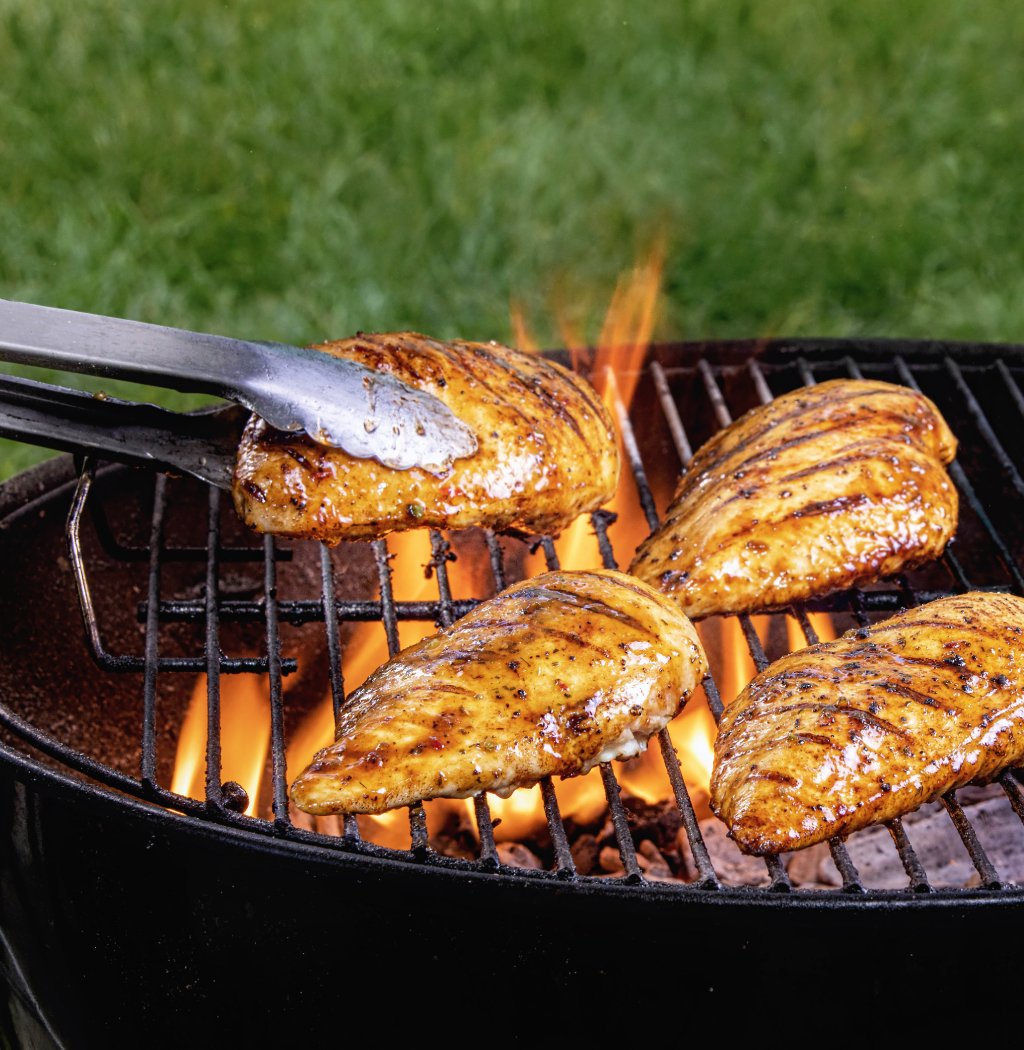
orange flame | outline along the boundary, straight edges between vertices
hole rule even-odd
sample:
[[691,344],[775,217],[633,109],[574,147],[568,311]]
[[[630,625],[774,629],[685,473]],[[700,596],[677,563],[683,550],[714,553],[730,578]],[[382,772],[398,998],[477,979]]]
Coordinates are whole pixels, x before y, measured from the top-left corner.
[[[620,430],[619,411],[629,408],[639,382],[655,325],[665,257],[664,242],[658,241],[644,259],[619,279],[603,321],[591,374],[593,384],[612,416],[618,438],[620,459],[626,463]],[[638,513],[639,495],[631,470],[624,466],[616,494],[608,509],[620,516],[608,533],[622,565],[626,565],[649,530],[643,515]],[[555,540],[555,547],[561,567],[568,569],[588,568],[601,563],[598,547],[588,516],[580,516]],[[559,313],[558,326],[566,346],[576,360],[586,348],[580,328],[565,313]],[[521,345],[535,346],[519,304],[515,302],[511,309],[513,327]],[[527,573],[532,576],[546,570],[546,558],[539,550],[527,561]]]
[[[395,599],[401,601],[424,600],[430,592],[432,585],[424,570],[431,558],[430,535],[425,529],[389,535],[387,544],[397,570],[391,583]],[[371,673],[387,661],[389,656],[386,635],[382,624],[368,622],[357,625],[346,642],[342,655],[342,664],[346,693],[350,693],[364,682]],[[314,754],[334,740],[334,718],[332,701],[329,696],[305,718],[287,745],[287,769],[297,773],[306,766]],[[436,629],[431,621],[399,621],[400,648],[411,646]],[[383,821],[384,825],[390,827],[390,821]]]
[[[248,792],[249,804],[245,811],[249,815],[256,815],[260,788],[269,749],[270,729],[269,683],[267,676],[239,675],[222,675],[220,682],[221,760],[221,783],[232,779]],[[207,743],[207,678],[202,674],[197,681],[179,736],[171,789],[178,794],[199,799],[205,798],[205,759]]]

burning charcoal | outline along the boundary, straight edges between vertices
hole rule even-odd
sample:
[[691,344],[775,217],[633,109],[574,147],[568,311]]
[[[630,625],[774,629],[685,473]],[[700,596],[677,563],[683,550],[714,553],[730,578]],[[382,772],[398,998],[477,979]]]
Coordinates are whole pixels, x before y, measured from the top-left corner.
[[842,886],[842,880],[831,858],[831,853],[827,844],[821,843],[790,855],[787,865],[787,872],[793,884],[798,887],[810,887],[833,888]]
[[525,846],[516,842],[497,844],[497,852],[500,863],[507,866],[539,870],[543,868],[543,864],[537,856]]
[[476,859],[479,854],[479,847],[473,823],[466,810],[460,806],[443,809],[440,823],[433,825],[438,813],[437,805],[431,807],[427,825],[431,827],[429,844],[432,849],[445,855],[465,859]]
[[656,845],[650,840],[644,840],[639,843],[637,857],[638,863],[645,876],[650,879],[669,881],[677,881],[666,859]]
[[572,856],[577,872],[582,875],[588,875],[592,873],[597,865],[600,850],[597,841],[593,835],[581,834],[573,843],[571,849]]
[[660,849],[672,848],[681,825],[681,820],[678,809],[673,801],[664,800],[656,803],[648,803],[641,799],[624,794],[622,799],[634,840],[639,842],[648,838]]
[[601,851],[599,857],[600,870],[607,874],[618,875],[623,873],[624,869],[618,849],[612,846],[606,846]]
[[[994,793],[991,788],[966,788],[956,794],[990,860],[1005,881],[1024,881],[1024,851],[1020,823],[998,786]],[[933,885],[957,887],[975,885],[976,870],[951,820],[938,803],[923,807],[903,820],[906,832]],[[852,859],[857,866],[866,885],[873,888],[888,889],[906,888],[908,878],[888,831],[885,827],[873,827],[850,837],[847,844]]]
[[696,865],[693,860],[689,840],[685,830],[681,828],[676,837],[675,852],[669,859],[674,860],[674,868],[679,879],[686,881],[692,881],[696,879],[698,874]]
[[715,818],[708,818],[700,822],[700,829],[711,860],[722,882],[728,885],[747,885],[758,886],[767,885],[769,880],[764,861],[759,858],[744,855],[728,837],[725,826]]

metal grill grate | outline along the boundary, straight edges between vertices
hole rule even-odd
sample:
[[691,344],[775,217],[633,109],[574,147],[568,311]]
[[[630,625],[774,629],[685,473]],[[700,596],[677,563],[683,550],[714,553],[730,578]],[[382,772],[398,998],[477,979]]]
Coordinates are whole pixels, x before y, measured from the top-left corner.
[[[381,621],[391,656],[399,650],[399,622],[423,619],[447,626],[477,603],[453,598],[447,565],[448,542],[440,532],[430,532],[436,601],[396,600],[386,540],[371,543],[379,584],[380,600],[343,601],[336,598],[334,571],[327,548],[321,549],[321,594],[294,600],[277,598],[277,561],[290,555],[267,536],[260,547],[228,547],[221,544],[221,496],[209,490],[206,547],[165,547],[163,535],[165,515],[175,481],[156,477],[148,547],[130,547],[118,542],[92,494],[94,467],[84,462],[68,522],[71,561],[93,653],[100,666],[113,673],[143,671],[143,707],[138,777],[127,776],[66,745],[0,704],[0,722],[48,756],[105,785],[186,815],[338,851],[499,875],[602,884],[610,889],[648,884],[657,893],[786,894],[794,892],[782,858],[768,857],[766,887],[725,886],[711,858],[668,728],[659,733],[658,750],[697,875],[691,882],[646,884],[612,764],[599,769],[624,874],[615,878],[578,875],[553,784],[545,779],[540,788],[555,860],[550,871],[514,868],[500,863],[486,794],[472,800],[479,854],[473,861],[442,855],[431,848],[423,806],[409,807],[410,850],[390,850],[361,839],[355,818],[345,818],[341,836],[324,835],[293,824],[288,808],[283,678],[297,669],[295,660],[282,654],[280,624],[324,623],[334,719],[345,702],[344,654],[338,632],[345,622]],[[995,355],[981,361],[925,352],[919,359],[884,352],[851,357],[848,344],[818,347],[808,344],[739,363],[712,363],[709,357],[677,361],[669,350],[651,357],[640,385],[646,427],[665,435],[681,466],[689,461],[698,436],[689,434],[684,414],[708,430],[725,426],[743,410],[794,387],[841,375],[891,379],[933,395],[960,434],[966,452],[951,470],[977,542],[967,555],[987,545],[986,578],[975,579],[954,546],[941,560],[946,585],[936,585],[934,569],[919,588],[906,576],[789,609],[808,645],[819,641],[807,610],[840,612],[862,626],[873,616],[974,587],[1024,593],[1024,581],[1009,540],[987,509],[967,471],[979,456],[991,457],[1010,492],[1024,497],[1024,479],[998,434],[1024,420],[1024,399],[1016,382],[1022,365]],[[220,682],[223,674],[268,675],[273,820],[236,813],[237,800],[221,784]],[[205,798],[198,801],[178,795],[156,781],[156,700],[159,675],[183,673],[207,675],[207,738]],[[121,561],[148,561],[148,587],[139,615],[146,628],[142,657],[107,652],[92,600],[80,533],[88,505],[105,551]],[[905,891],[867,890],[845,843],[837,838],[828,843],[842,889],[797,891],[794,897],[848,895],[866,900],[912,894],[1023,893],[1002,881],[953,791],[940,800],[977,871],[979,887],[972,890],[936,890],[900,819],[886,825],[908,881]],[[628,466],[636,483],[640,509],[651,529],[659,524],[658,504],[628,407],[618,400],[614,407]],[[263,598],[257,602],[220,596],[221,565],[227,562],[263,562]],[[205,588],[203,598],[162,597],[161,568],[168,561],[205,561]],[[160,625],[177,620],[204,625],[204,651],[188,658],[160,655]],[[221,652],[221,624],[227,622],[262,623],[266,646],[263,656],[228,656]],[[1015,408],[1017,421],[996,425],[983,408],[971,382],[983,382]],[[590,517],[603,566],[619,569],[609,532],[615,516],[599,510]],[[485,539],[495,592],[510,582],[500,538],[487,531]],[[755,668],[762,671],[770,661],[749,615],[736,617]],[[1009,771],[999,781],[1014,812],[1024,824],[1024,790]],[[719,688],[710,674],[702,685],[716,723],[724,710]],[[548,568],[558,568],[558,555],[551,537],[536,537]],[[964,419],[975,428],[977,442],[966,441]]]

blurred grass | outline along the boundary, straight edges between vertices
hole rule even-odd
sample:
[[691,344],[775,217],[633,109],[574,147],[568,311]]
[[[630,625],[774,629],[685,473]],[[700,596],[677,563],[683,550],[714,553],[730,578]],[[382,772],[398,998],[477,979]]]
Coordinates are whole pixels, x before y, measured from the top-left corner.
[[[0,295],[241,336],[304,342],[366,330],[411,327],[442,336],[509,339],[509,299],[520,300],[542,344],[557,344],[556,305],[594,338],[616,277],[659,233],[668,240],[665,294],[658,335],[667,338],[781,334],[892,335],[1007,340],[1024,339],[1021,238],[1024,8],[1003,2],[841,2],[661,0],[643,5],[540,0],[342,5],[276,0],[217,6],[192,0],[0,2]],[[41,453],[0,448],[0,475]]]

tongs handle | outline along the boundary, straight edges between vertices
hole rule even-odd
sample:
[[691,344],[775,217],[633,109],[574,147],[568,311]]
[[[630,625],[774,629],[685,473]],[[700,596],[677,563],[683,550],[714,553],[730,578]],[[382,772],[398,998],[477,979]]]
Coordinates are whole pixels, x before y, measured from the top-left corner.
[[192,475],[229,491],[240,436],[248,414],[246,410],[235,405],[186,414],[171,412],[152,405],[127,402],[9,376],[0,376],[0,436],[63,451],[97,454],[121,462]]
[[22,363],[221,396],[246,406],[281,431],[305,430],[316,442],[339,446],[355,457],[376,459],[394,469],[424,468],[440,474],[455,460],[476,452],[476,436],[437,398],[351,360],[283,344],[254,342],[0,299],[0,359]]

